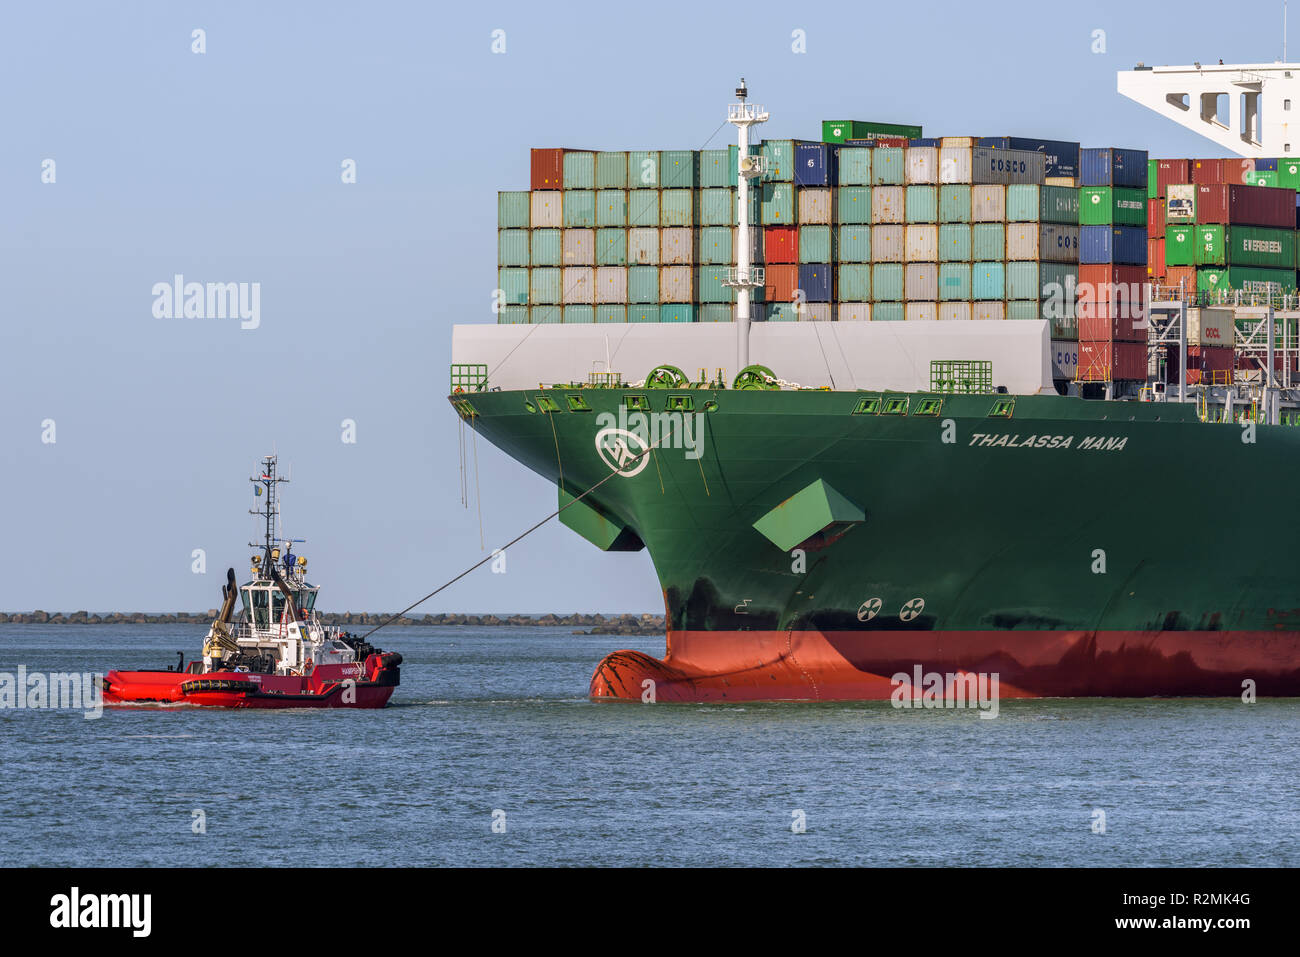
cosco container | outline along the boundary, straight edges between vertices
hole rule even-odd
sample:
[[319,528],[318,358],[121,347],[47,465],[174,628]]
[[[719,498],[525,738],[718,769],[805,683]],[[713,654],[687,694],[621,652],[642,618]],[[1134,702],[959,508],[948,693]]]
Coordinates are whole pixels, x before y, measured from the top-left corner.
[[872,191],[870,187],[842,187],[838,189],[837,210],[838,223],[847,224],[866,224],[872,222]]
[[941,301],[967,301],[971,299],[972,286],[971,281],[971,264],[946,262],[939,265],[938,270],[939,297]]
[[836,149],[826,143],[798,142],[795,146],[794,182],[799,186],[828,187],[836,185],[837,181],[835,173]]
[[526,267],[530,265],[530,238],[529,231],[525,229],[503,229],[498,231],[498,266],[505,267],[515,266],[520,267]]
[[1147,199],[1144,190],[1124,187],[1084,187],[1079,192],[1079,224],[1084,225],[1118,225],[1145,226],[1147,221]]
[[[1081,227],[1060,224],[1036,223],[1009,223],[1007,230],[1006,259],[1011,260],[1039,260],[1059,262],[1079,262],[1079,235]],[[1145,246],[1145,227],[1141,231],[1141,241]]]
[[562,210],[562,193],[558,191],[539,191],[532,192],[530,217],[533,228],[558,228],[564,225]]
[[1053,364],[1053,372],[1054,378],[1072,380],[1077,377],[1079,353],[1079,346],[1077,341],[1059,341],[1054,339],[1050,345]]
[[972,209],[972,187],[968,185],[951,184],[938,187],[938,201],[939,223],[967,223],[971,221]]
[[526,228],[530,227],[530,199],[531,193],[526,191],[503,191],[498,193],[498,227],[503,229]]
[[660,227],[660,194],[658,190],[639,189],[628,191],[628,225],[634,227]]
[[628,260],[631,265],[658,265],[660,261],[660,233],[658,228],[643,227],[628,229]]
[[872,189],[871,206],[871,222],[877,224],[901,224],[905,222],[905,189],[901,186],[877,186]]
[[563,266],[587,266],[594,265],[595,257],[595,231],[590,229],[567,229],[562,232],[563,242]]
[[1043,140],[1023,137],[993,137],[980,138],[971,145],[1022,151],[1038,152],[1044,154],[1044,171],[1046,177],[1069,178],[1078,177],[1080,144],[1076,142]]
[[627,303],[627,268],[618,266],[597,266],[594,272],[595,300],[596,304],[610,304]]
[[630,190],[659,190],[661,181],[660,174],[660,153],[656,151],[629,151],[627,155],[628,159],[627,185]]
[[628,159],[626,152],[598,152],[595,157],[595,183],[597,189],[626,189],[627,185]]
[[871,186],[871,149],[855,147],[845,147],[838,150],[838,185],[842,187],[849,186]]
[[1079,190],[1062,187],[1017,184],[1006,187],[1005,200],[1005,214],[1007,222],[1020,222],[1037,221],[1070,225],[1078,225],[1080,217]]
[[562,265],[563,250],[561,229],[535,229],[530,231],[531,235],[530,250],[530,265],[535,267],[542,266],[558,266]]
[[871,298],[871,266],[866,264],[842,264],[837,269],[837,283],[836,298],[842,301],[868,302]]
[[659,273],[659,266],[629,266],[628,271],[628,302],[637,304],[658,303],[660,298]]
[[877,147],[873,152],[871,163],[872,186],[900,186],[904,184],[906,176],[906,152],[903,148],[887,147]]
[[1147,165],[1148,157],[1146,151],[1115,148],[1091,148],[1080,150],[1080,182],[1082,186],[1114,186],[1146,189]]
[[568,190],[575,189],[590,190],[595,188],[595,153],[586,151],[571,151],[565,153],[563,157],[563,189]]
[[871,285],[873,302],[892,301],[902,302],[904,296],[904,266],[900,263],[891,263],[875,262],[872,267]]
[[627,230],[619,228],[604,228],[596,230],[595,237],[595,261],[597,266],[627,266]]
[[762,225],[785,225],[795,223],[794,186],[789,182],[764,182],[761,187],[761,197],[760,216]]
[[978,300],[1001,300],[1005,298],[1005,263],[1000,261],[973,262],[972,269],[972,293],[974,298]]
[[878,225],[872,227],[871,245],[873,253],[873,262],[904,262],[905,244],[905,227],[898,225]]
[[1123,226],[1094,226],[1079,227],[1078,253],[1080,263],[1097,264],[1111,263],[1146,266],[1147,236],[1145,227]]
[[596,191],[596,218],[595,223],[597,227],[625,227],[627,223],[627,192],[620,189],[605,189]]
[[498,287],[502,292],[505,305],[527,305],[530,301],[529,275],[530,271],[525,268],[508,268],[498,269]]
[[832,188],[796,187],[797,197],[797,220],[800,224],[819,225],[829,225],[832,220]]
[[940,226],[938,232],[938,257],[940,261],[949,262],[970,262],[972,258],[972,226],[964,223],[948,223]]
[[668,190],[684,189],[691,190],[698,188],[698,152],[686,150],[684,151],[662,151],[660,155],[660,169],[661,189]]
[[804,225],[799,227],[799,241],[798,246],[800,263],[833,262],[835,258],[832,241],[832,227],[825,225]]
[[913,185],[905,187],[905,218],[907,223],[911,224],[926,223],[936,223],[938,219],[938,194],[937,187],[926,185]]
[[984,147],[965,148],[945,147],[939,150],[939,182],[1006,185],[1023,183],[1042,184],[1045,176],[1044,154],[1036,152],[1017,150],[1006,150]]
[[672,265],[690,265],[695,263],[695,231],[689,228],[679,227],[663,228],[660,239],[661,261],[665,266]]
[[872,260],[871,237],[871,227],[863,225],[856,225],[850,224],[838,226],[837,231],[836,253],[839,261],[843,263],[868,263]]

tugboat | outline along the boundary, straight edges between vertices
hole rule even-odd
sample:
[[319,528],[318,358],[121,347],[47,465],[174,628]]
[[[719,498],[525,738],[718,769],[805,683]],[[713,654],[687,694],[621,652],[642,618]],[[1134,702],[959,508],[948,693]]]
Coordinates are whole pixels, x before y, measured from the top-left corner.
[[[204,642],[201,658],[185,664],[183,652],[176,666],[163,670],[109,671],[103,679],[105,705],[156,704],[235,708],[383,708],[400,682],[401,655],[385,652],[335,627],[324,626],[314,608],[319,587],[306,582],[307,558],[293,554],[293,545],[302,539],[283,539],[276,534],[279,517],[278,485],[288,480],[277,474],[277,456],[264,457],[260,476],[250,477],[256,496],[265,497],[265,508],[249,510],[265,519],[264,542],[249,544],[262,550],[251,557],[251,580],[237,588],[234,568],[228,569],[222,604]],[[237,595],[243,608],[237,621],[231,622]]]

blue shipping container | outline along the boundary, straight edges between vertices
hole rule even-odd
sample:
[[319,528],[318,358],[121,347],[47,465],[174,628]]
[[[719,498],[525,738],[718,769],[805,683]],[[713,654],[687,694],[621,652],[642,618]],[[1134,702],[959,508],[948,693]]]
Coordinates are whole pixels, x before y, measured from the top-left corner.
[[1255,170],[1261,172],[1278,171],[1278,158],[1272,158],[1270,159],[1255,159]]
[[1080,150],[1080,182],[1082,186],[1115,186],[1135,188],[1147,187],[1148,157],[1147,151],[1115,148],[1091,148]]
[[794,180],[797,185],[806,186],[837,186],[836,167],[837,152],[829,143],[797,142],[795,148],[795,159]]
[[1129,226],[1089,225],[1080,227],[1080,238],[1079,261],[1083,264],[1106,264],[1147,265],[1147,231],[1145,227]]
[[909,140],[909,147],[940,147],[940,138],[919,138]]
[[805,301],[813,303],[831,301],[832,277],[832,268],[830,264],[803,264],[798,267],[799,289],[803,291],[805,297]]
[[1080,143],[1074,142],[1045,140],[1021,137],[984,137],[977,140],[978,146],[1002,149],[1010,149],[1040,152],[1045,153],[1045,175],[1049,177],[1068,177],[1075,178],[1079,177]]

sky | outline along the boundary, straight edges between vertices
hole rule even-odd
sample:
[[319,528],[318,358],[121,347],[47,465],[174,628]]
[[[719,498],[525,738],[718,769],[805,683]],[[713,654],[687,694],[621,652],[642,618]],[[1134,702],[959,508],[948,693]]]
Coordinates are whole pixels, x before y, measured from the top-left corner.
[[[452,324],[494,322],[496,191],[527,188],[529,147],[696,149],[735,141],[720,125],[739,75],[771,114],[765,137],[818,139],[821,119],[870,119],[922,124],[927,135],[1020,135],[1149,150],[1153,156],[1220,155],[1210,143],[1118,96],[1114,74],[1137,63],[1266,62],[1281,58],[1281,2],[1226,17],[1222,3],[834,4],[824,10],[757,0],[741,6],[662,2],[652,4],[139,2],[5,4],[0,19],[0,325],[0,611],[169,611],[214,608],[227,565],[245,578],[254,528],[249,477],[272,449],[293,479],[284,489],[285,534],[302,539],[323,610],[381,611],[407,606],[556,508],[555,488],[482,440],[470,443],[470,503],[462,505],[457,417],[446,402]],[[434,612],[663,612],[662,597],[647,553],[604,554],[554,521],[509,551],[505,575],[481,568],[419,609]],[[258,321],[160,315],[155,285],[185,282],[258,284]]]

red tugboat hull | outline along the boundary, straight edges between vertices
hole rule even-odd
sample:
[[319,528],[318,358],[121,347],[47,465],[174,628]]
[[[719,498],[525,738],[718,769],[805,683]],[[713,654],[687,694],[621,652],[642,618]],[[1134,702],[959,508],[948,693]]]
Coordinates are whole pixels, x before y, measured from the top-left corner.
[[103,679],[103,697],[105,706],[144,705],[177,705],[202,707],[279,709],[298,708],[383,708],[399,684],[401,656],[395,653],[377,653],[369,656],[362,666],[355,663],[319,666],[306,676],[217,671],[200,674],[181,671],[109,671]]

